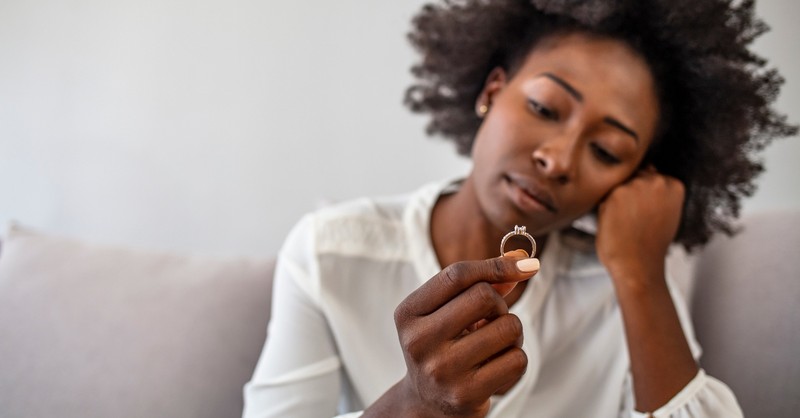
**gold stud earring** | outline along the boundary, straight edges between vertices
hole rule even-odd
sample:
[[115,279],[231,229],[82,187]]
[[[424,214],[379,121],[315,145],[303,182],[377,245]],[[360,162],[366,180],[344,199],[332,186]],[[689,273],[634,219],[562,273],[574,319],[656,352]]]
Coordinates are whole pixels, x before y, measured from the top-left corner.
[[483,104],[479,106],[478,111],[478,116],[483,117],[488,113],[489,108],[487,105]]

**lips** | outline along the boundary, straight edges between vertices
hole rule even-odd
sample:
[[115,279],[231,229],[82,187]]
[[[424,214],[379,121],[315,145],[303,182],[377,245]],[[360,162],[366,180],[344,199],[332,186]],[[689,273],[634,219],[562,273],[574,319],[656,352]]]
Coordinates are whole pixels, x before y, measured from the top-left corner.
[[513,186],[520,190],[525,197],[534,201],[552,213],[558,212],[553,197],[545,189],[539,186],[534,178],[519,174],[510,174],[505,176],[506,180]]

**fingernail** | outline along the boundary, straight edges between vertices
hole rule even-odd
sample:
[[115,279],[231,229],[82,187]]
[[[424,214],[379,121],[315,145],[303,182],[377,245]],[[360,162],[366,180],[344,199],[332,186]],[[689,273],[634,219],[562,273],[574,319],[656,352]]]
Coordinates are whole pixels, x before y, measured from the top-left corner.
[[517,268],[521,271],[525,273],[530,273],[538,271],[540,267],[540,261],[536,258],[528,258],[517,261],[516,264]]
[[527,256],[529,256],[527,252],[523,249],[515,249],[517,250],[508,251],[503,254],[505,256],[515,256],[513,255],[529,257]]

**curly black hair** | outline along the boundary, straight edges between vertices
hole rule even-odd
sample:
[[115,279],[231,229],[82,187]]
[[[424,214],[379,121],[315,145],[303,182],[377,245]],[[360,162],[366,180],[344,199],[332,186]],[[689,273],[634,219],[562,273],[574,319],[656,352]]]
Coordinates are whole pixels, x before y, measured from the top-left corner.
[[756,154],[775,138],[795,135],[799,130],[771,107],[783,81],[775,69],[766,69],[766,61],[747,49],[754,39],[768,30],[768,26],[754,15],[754,1],[712,0],[445,0],[440,3],[426,4],[414,19],[409,39],[423,57],[412,69],[417,81],[406,91],[405,103],[413,111],[432,115],[426,131],[453,140],[460,154],[469,156],[475,134],[481,122],[474,110],[475,103],[491,70],[499,66],[512,75],[539,41],[549,35],[576,31],[622,39],[646,59],[656,81],[661,111],[658,131],[645,159],[661,172],[681,180],[687,188],[681,224],[675,240],[689,250],[706,243],[715,232],[734,233],[733,221],[739,216],[741,199],[755,192],[754,178],[764,169]]

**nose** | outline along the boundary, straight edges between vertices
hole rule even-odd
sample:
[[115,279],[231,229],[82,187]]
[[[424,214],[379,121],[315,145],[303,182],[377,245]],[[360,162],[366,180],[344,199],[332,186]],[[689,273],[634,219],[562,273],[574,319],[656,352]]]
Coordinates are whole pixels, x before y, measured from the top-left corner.
[[553,138],[542,143],[532,152],[532,158],[537,168],[545,177],[553,180],[561,184],[565,184],[571,181],[575,176],[576,163],[577,139],[566,136],[562,136],[557,138]]

